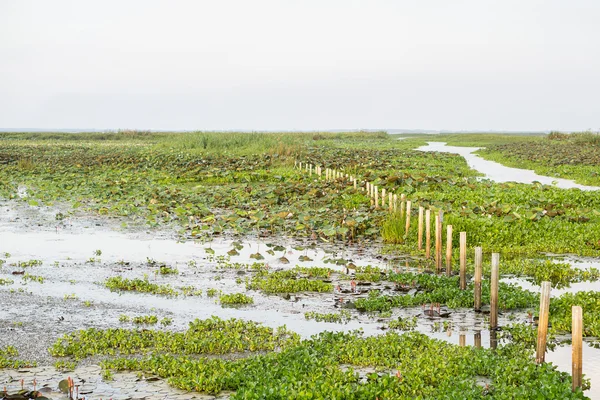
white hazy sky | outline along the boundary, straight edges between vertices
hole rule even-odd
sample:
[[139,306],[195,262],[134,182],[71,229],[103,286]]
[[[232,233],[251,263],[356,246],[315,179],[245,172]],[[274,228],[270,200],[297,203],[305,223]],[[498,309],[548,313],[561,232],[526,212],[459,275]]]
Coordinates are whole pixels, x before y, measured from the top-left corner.
[[55,128],[244,129],[251,130],[365,128],[484,129],[509,130],[576,130],[600,128],[600,0],[591,0],[259,0],[117,0],[0,0],[0,128]]

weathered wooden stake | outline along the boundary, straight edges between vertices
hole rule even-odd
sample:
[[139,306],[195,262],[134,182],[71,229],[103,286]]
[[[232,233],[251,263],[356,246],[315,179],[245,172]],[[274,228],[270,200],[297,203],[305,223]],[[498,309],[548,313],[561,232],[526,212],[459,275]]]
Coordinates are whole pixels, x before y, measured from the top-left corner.
[[549,315],[549,309],[551,286],[551,282],[545,281],[541,284],[540,307],[540,312],[538,320],[538,335],[536,353],[536,360],[537,364],[545,362],[546,345]]
[[394,202],[393,209],[394,213],[398,212],[397,211],[398,199],[397,194],[394,194],[393,197],[393,204]]
[[572,306],[572,391],[574,392],[582,386],[582,335],[583,331],[582,310],[581,306]]
[[446,274],[447,276],[451,276],[452,262],[452,246],[453,244],[452,239],[453,233],[453,229],[452,225],[447,225],[446,247]]
[[405,236],[408,237],[409,232],[410,228],[411,218],[411,202],[410,200],[406,202],[406,217],[405,232]]
[[495,331],[498,326],[498,294],[499,272],[499,265],[500,253],[493,253],[491,261],[491,271],[490,294],[490,329]]
[[357,187],[357,182],[356,178],[353,178],[353,187],[356,191]]
[[478,331],[474,334],[474,344],[476,348],[481,348],[481,333],[482,332]]
[[435,229],[435,253],[434,257],[435,257],[436,272],[439,272],[441,268],[440,250],[441,244],[440,235],[439,218],[439,214],[435,214],[435,224],[434,222]]
[[385,207],[386,193],[386,189],[384,188],[382,188],[381,195],[381,204],[382,208]]
[[394,210],[393,211],[394,206],[393,199],[393,195],[390,191],[388,194],[388,199],[389,211],[391,214]]
[[379,190],[377,186],[374,186],[375,202],[375,208],[378,209],[379,207]]
[[475,247],[474,268],[474,311],[480,311],[481,307],[482,271],[482,247]]
[[464,334],[460,334],[459,337],[459,344],[461,347],[465,347],[466,345],[466,335]]
[[426,259],[430,259],[431,237],[431,226],[430,228],[431,220],[431,211],[432,210],[428,209],[425,212],[425,231],[426,235],[425,254]]
[[437,272],[441,272],[443,263],[442,259],[442,255],[443,225],[443,211],[439,209],[436,219],[436,268]]
[[419,206],[418,217],[418,250],[422,250],[423,246],[423,220],[424,208],[421,206]]
[[309,166],[309,176],[312,176],[313,165],[311,163]]
[[400,201],[400,215],[401,219],[403,219],[405,215],[405,195],[403,194],[401,194]]
[[466,287],[466,265],[467,259],[466,255],[467,243],[467,237],[466,232],[460,232],[459,237],[459,245],[460,245],[459,249],[460,253],[460,289],[465,291]]

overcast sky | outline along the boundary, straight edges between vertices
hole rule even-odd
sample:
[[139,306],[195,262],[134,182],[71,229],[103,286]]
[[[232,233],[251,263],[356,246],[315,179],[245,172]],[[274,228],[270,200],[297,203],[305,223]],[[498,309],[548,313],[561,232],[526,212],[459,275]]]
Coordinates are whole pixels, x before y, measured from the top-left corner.
[[579,130],[600,128],[600,0],[364,0],[189,0],[84,0],[0,0],[0,128],[58,128],[243,129],[248,130],[366,128],[410,128],[468,130]]

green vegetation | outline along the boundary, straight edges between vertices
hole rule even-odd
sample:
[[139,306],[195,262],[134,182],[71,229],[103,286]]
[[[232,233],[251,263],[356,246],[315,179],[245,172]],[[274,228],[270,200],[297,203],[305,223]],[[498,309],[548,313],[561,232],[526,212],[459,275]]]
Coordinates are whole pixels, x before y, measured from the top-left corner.
[[10,345],[3,348],[0,347],[0,369],[5,368],[20,369],[18,368],[36,367],[36,362],[30,362],[17,359],[18,353],[17,349]]
[[144,293],[150,293],[159,295],[176,296],[179,294],[170,285],[161,285],[149,282],[148,279],[127,279],[120,276],[108,278],[104,284],[108,288],[112,291],[132,291]]
[[45,278],[41,276],[33,275],[26,273],[23,276],[23,281],[31,281],[40,283],[44,283]]
[[131,321],[135,324],[154,325],[158,323],[158,317],[155,315],[144,315],[140,316],[135,316]]
[[266,270],[261,270],[256,273],[252,279],[246,286],[248,290],[260,290],[268,294],[285,293],[312,292],[331,292],[333,288],[333,284],[318,280],[298,277],[302,273],[298,270],[293,270],[269,272]]
[[343,310],[338,313],[329,313],[307,312],[304,314],[306,319],[308,320],[312,319],[318,322],[343,323],[346,323],[351,320],[352,317],[349,311]]
[[[512,344],[495,350],[458,347],[414,332],[401,335],[393,333],[367,338],[355,333],[324,333],[311,339],[285,347],[283,351],[234,360],[226,360],[218,358],[196,358],[166,354],[153,354],[143,358],[114,358],[103,362],[103,367],[115,370],[130,370],[156,374],[168,379],[169,383],[181,389],[216,394],[224,390],[234,391],[231,399],[288,398],[377,398],[394,399],[417,398],[459,398],[464,399],[505,398],[585,399],[581,391],[572,394],[569,374],[559,372],[549,364],[536,366],[532,359],[532,349]],[[380,373],[368,373],[363,380],[358,372],[361,367],[375,367]],[[483,376],[490,383],[481,385],[477,383]]]
[[244,305],[253,304],[254,302],[253,298],[245,294],[241,293],[237,293],[233,294],[222,294],[219,298],[221,305]]
[[[369,297],[356,300],[355,305],[358,310],[370,312],[381,311],[388,311],[395,307],[413,307],[431,303],[437,303],[444,304],[451,308],[459,308],[474,307],[473,283],[468,284],[466,290],[459,290],[459,276],[450,277],[426,274],[406,273],[397,274],[391,273],[389,277],[390,281],[410,286],[418,287],[419,291],[414,294],[394,295],[395,296],[382,295],[374,291],[369,292]],[[514,285],[505,284],[501,282],[499,290],[499,307],[504,310],[534,307],[539,303],[539,295],[522,289]],[[484,304],[489,304],[490,289],[489,281],[482,281],[482,297]]]
[[196,320],[190,323],[187,332],[172,332],[152,330],[145,330],[109,329],[105,330],[93,329],[82,330],[65,336],[59,339],[49,350],[54,357],[71,357],[77,360],[96,355],[121,355],[154,352],[188,355],[201,354],[224,354],[251,351],[271,351],[295,344],[299,340],[297,334],[287,331],[284,326],[276,330],[262,326],[254,322],[234,319],[222,320],[216,317],[205,320]]
[[406,318],[399,317],[395,320],[391,320],[388,325],[388,328],[391,329],[403,330],[404,331],[413,330],[417,325],[418,317]]

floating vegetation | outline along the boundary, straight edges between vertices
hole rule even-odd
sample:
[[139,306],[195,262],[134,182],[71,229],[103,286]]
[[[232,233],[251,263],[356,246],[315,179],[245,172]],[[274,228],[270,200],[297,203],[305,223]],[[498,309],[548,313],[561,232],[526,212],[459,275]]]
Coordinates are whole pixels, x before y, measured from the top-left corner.
[[311,311],[304,314],[306,319],[308,320],[312,319],[318,322],[344,323],[346,323],[350,321],[352,317],[349,311],[343,310],[338,313],[320,313]]
[[120,276],[108,278],[105,282],[104,285],[112,291],[130,291],[155,294],[160,295],[177,296],[178,292],[168,285],[162,285],[149,282],[147,278],[143,279],[135,278],[137,279],[127,279]]
[[250,282],[246,284],[247,289],[254,290],[260,290],[268,294],[285,293],[312,292],[331,292],[333,288],[332,284],[325,281],[306,278],[299,278],[300,272],[294,270],[270,272],[263,270],[257,272]]
[[6,278],[0,278],[0,285],[11,285],[15,282],[13,280]]
[[236,293],[232,294],[224,294],[220,295],[219,300],[222,305],[244,305],[253,304],[254,302],[253,298],[243,293]]
[[158,323],[158,317],[155,315],[142,315],[140,316],[136,316],[132,318],[132,322],[135,324],[153,325]]
[[209,319],[190,322],[188,330],[184,332],[173,332],[154,330],[130,330],[117,328],[113,329],[101,330],[92,328],[66,335],[58,340],[49,350],[54,357],[72,357],[77,360],[96,355],[108,355],[146,353],[151,351],[193,355],[194,354],[224,354],[251,351],[271,351],[298,343],[299,339],[298,335],[289,331],[284,327],[276,329],[262,326],[254,322],[235,319],[223,320],[214,316]]
[[406,317],[406,318],[399,317],[395,320],[390,321],[388,324],[388,328],[391,329],[395,329],[405,331],[413,330],[417,325],[418,318],[415,316],[410,318]]
[[0,347],[0,368],[7,368],[16,369],[30,367],[35,367],[37,363],[15,359],[19,355],[17,350],[15,347],[8,345],[10,346]]
[[23,281],[29,281],[36,282],[42,284],[44,283],[45,278],[41,276],[33,275],[26,273],[23,276]]
[[[473,283],[469,283],[466,290],[459,290],[459,276],[450,277],[426,274],[408,273],[389,273],[389,279],[398,284],[398,288],[404,290],[416,289],[413,294],[391,295],[384,295],[374,291],[369,292],[368,298],[360,298],[356,300],[355,305],[358,310],[371,312],[378,311],[388,311],[396,307],[412,307],[419,306],[429,303],[439,303],[444,304],[451,308],[465,308],[474,306]],[[499,309],[520,309],[532,307],[539,303],[539,295],[523,289],[515,285],[500,283],[499,294]],[[482,284],[482,296],[484,303],[489,304],[490,282],[485,280]]]
[[[273,393],[282,393],[287,398],[377,398],[393,399],[414,398],[448,398],[477,399],[489,397],[518,398],[584,399],[581,389],[573,394],[569,375],[558,371],[550,364],[535,365],[530,349],[515,344],[495,350],[459,347],[428,337],[420,333],[412,332],[401,335],[390,333],[375,337],[364,337],[356,333],[324,333],[286,348],[282,351],[235,360],[181,357],[168,354],[154,354],[144,358],[114,358],[103,362],[103,368],[115,370],[130,370],[156,374],[167,379],[170,384],[184,390],[217,394],[224,390],[233,391],[231,399],[256,398],[268,398]],[[385,372],[368,374],[363,380],[354,368],[369,366]],[[477,385],[481,376],[490,381],[488,385]]]

